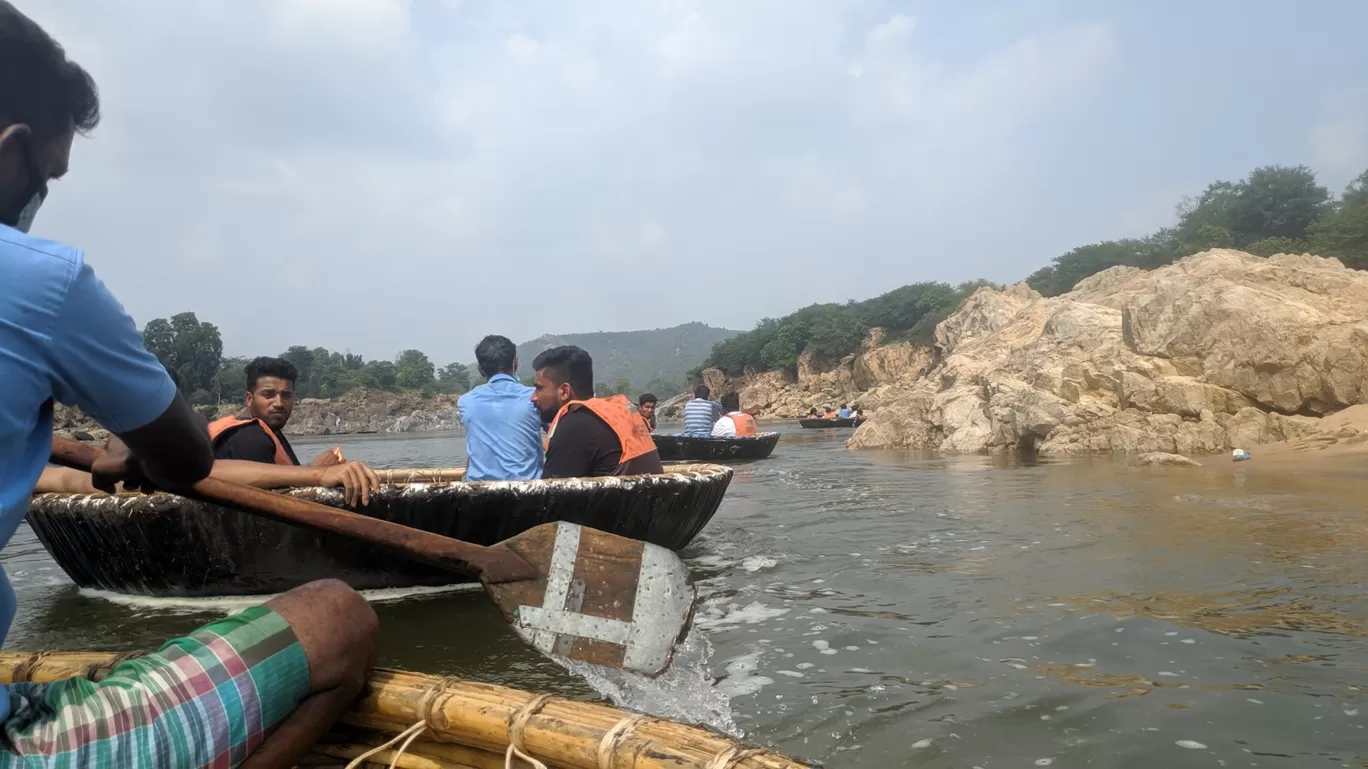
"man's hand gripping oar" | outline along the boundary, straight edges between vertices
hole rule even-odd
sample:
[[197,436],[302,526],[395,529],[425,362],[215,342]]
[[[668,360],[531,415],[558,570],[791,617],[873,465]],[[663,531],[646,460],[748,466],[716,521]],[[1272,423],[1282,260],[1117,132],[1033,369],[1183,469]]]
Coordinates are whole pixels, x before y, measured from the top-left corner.
[[[370,542],[422,562],[477,577],[518,635],[543,653],[654,676],[665,671],[692,618],[695,593],[681,559],[665,548],[569,523],[542,524],[492,546],[485,547],[303,500],[214,478],[204,478],[182,495],[244,512]],[[88,471],[103,450],[54,435],[51,460],[56,464]]]

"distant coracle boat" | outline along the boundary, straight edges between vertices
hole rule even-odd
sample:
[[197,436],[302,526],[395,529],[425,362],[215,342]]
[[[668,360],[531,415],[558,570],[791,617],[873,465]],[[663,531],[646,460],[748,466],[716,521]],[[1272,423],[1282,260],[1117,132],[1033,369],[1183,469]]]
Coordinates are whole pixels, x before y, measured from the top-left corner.
[[800,426],[804,428],[844,428],[857,427],[864,420],[853,418],[834,419],[812,418],[799,419]]
[[[413,562],[378,546],[298,527],[169,494],[46,494],[34,496],[26,518],[49,553],[78,586],[146,596],[209,596],[275,594],[315,579],[338,578],[358,589],[438,586],[468,581],[447,571]],[[663,474],[512,482],[463,482],[463,470],[380,470],[384,485],[365,507],[347,508],[340,489],[301,488],[284,493],[481,545],[491,545],[545,522],[567,521],[677,550],[686,546],[713,517],[733,476],[730,467],[699,464],[666,467]]]
[[[553,769],[812,769],[810,765],[696,726],[646,716],[595,703],[583,702],[473,681],[376,668],[366,694],[342,715],[339,724],[314,746],[299,767],[400,767],[404,769],[498,769],[534,766],[515,757],[510,746]],[[138,655],[89,652],[0,652],[0,683],[45,682],[73,676],[99,680],[120,660]]]
[[653,438],[662,460],[684,460],[729,461],[767,458],[773,451],[780,437],[779,432],[768,432],[746,437],[707,437],[672,434],[652,434]]

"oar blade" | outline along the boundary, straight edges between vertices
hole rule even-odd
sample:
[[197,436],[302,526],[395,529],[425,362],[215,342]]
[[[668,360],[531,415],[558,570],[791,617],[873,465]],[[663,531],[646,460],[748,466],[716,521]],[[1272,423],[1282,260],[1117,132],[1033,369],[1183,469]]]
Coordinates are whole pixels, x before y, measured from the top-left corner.
[[542,652],[602,666],[627,669],[652,677],[667,669],[676,645],[683,639],[692,616],[695,592],[683,562],[669,549],[573,524],[563,522],[538,526],[501,543],[536,567],[544,576],[536,580],[500,582],[492,572],[481,578],[493,599],[520,637]]

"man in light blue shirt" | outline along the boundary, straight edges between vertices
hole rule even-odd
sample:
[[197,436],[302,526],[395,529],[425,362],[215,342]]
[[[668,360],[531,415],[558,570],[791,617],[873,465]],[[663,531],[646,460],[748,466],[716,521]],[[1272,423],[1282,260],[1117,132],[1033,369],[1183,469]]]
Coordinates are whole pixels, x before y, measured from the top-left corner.
[[520,383],[514,376],[518,366],[516,346],[506,337],[491,334],[482,340],[475,351],[479,373],[488,379],[488,383],[477,387],[458,398],[458,410],[467,435],[468,461],[466,479],[470,481],[500,481],[533,480],[541,477],[544,459],[541,419],[530,397],[533,389]]
[[685,404],[684,411],[684,434],[688,436],[703,437],[710,437],[715,423],[724,415],[725,411],[720,403],[710,400],[710,389],[706,386],[700,385],[695,388],[694,398]]
[[[179,394],[167,371],[146,349],[134,323],[75,248],[27,234],[48,193],[48,183],[66,174],[75,133],[91,131],[101,119],[96,84],[49,35],[5,0],[0,2],[0,166],[0,456],[0,546],[6,545],[27,513],[31,492],[51,455],[54,401],[78,406],[123,442],[94,463],[91,481],[97,488],[112,490],[119,479],[130,489],[151,482],[165,489],[186,489],[209,474],[214,462],[205,424]],[[325,581],[302,586],[165,644],[158,652],[114,665],[100,682],[63,679],[48,683],[18,682],[0,688],[0,769],[38,764],[49,768],[210,765],[228,755],[250,767],[293,766],[363,688],[374,652],[377,622],[365,599],[342,583]],[[0,571],[0,642],[17,612],[15,592]],[[220,681],[248,680],[256,686],[221,686]]]
[[847,404],[842,404],[838,411],[837,417],[840,419],[847,419],[853,417],[853,413]]

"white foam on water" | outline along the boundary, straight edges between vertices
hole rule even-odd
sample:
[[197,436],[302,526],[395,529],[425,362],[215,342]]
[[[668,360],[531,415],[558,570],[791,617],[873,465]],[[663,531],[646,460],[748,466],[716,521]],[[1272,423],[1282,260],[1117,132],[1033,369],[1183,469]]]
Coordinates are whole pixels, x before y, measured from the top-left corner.
[[774,558],[763,556],[751,556],[744,559],[741,563],[742,568],[746,571],[752,573],[777,566],[778,561]]
[[1177,740],[1174,744],[1185,749],[1198,750],[1205,750],[1208,746],[1202,743],[1190,740]]
[[771,678],[754,674],[758,667],[760,652],[753,652],[729,660],[725,667],[727,674],[715,687],[729,698],[733,698],[756,693],[766,686],[775,683]]
[[[155,597],[124,594],[95,589],[81,588],[78,592],[84,596],[134,608],[169,613],[193,614],[218,612],[232,615],[250,607],[262,604],[279,594],[270,594],[235,596],[181,597]],[[381,603],[442,594],[482,590],[480,583],[464,583],[449,586],[393,588],[359,591],[371,603]]]
[[931,746],[933,741],[931,738],[925,738],[916,742],[915,742],[910,746],[914,749],[923,749]]
[[756,601],[744,606],[732,602],[724,606],[712,604],[701,607],[695,617],[695,625],[714,631],[738,626],[744,624],[757,624],[789,614],[790,609],[769,607],[760,602]]
[[557,657],[552,658],[572,673],[581,677],[593,688],[620,707],[668,719],[707,726],[739,738],[745,735],[734,722],[727,694],[713,684],[708,665],[713,649],[707,637],[695,626],[678,647],[670,667],[655,678],[624,670],[604,667]]

